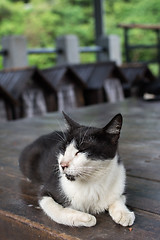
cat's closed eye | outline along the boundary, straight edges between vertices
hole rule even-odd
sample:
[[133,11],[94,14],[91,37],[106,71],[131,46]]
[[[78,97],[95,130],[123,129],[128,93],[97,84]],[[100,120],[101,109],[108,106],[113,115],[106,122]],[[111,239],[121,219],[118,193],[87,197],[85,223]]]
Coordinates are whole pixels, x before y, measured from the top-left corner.
[[75,154],[76,157],[80,151],[77,151]]
[[88,148],[89,149],[87,146],[86,148],[82,148],[77,152],[80,153],[84,153],[88,152]]
[[81,149],[76,152],[75,155],[76,156],[78,156],[79,153],[84,153],[87,149],[86,147],[85,149]]

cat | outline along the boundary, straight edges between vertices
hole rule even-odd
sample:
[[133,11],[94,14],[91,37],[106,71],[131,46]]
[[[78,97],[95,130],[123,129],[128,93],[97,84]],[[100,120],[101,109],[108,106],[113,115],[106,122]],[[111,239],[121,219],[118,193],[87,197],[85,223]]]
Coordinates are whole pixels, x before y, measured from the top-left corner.
[[24,149],[21,154],[19,160],[19,165],[22,172],[31,182],[39,184],[39,204],[43,211],[47,215],[53,220],[58,223],[70,226],[79,226],[91,227],[97,224],[95,215],[108,210],[109,214],[116,223],[125,226],[130,226],[134,223],[135,217],[134,212],[131,212],[125,205],[126,199],[124,194],[126,174],[124,166],[119,157],[118,152],[118,141],[123,119],[121,114],[117,114],[105,127],[101,128],[83,126],[71,119],[68,115],[63,112],[64,117],[67,123],[68,127],[65,132],[57,131],[51,133],[40,137]]

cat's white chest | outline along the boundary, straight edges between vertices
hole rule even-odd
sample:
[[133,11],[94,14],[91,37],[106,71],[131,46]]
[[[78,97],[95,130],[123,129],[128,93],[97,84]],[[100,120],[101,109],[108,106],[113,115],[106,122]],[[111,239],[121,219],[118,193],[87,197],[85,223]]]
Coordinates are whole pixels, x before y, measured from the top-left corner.
[[64,175],[64,177],[62,177],[62,183],[63,189],[65,193],[68,197],[71,203],[71,207],[78,210],[86,212],[95,213],[103,212],[104,211],[108,208],[107,197],[108,192],[107,189],[106,183],[101,184],[80,182],[79,181],[71,182],[67,180]]
[[105,176],[95,180],[87,182],[77,181],[69,181],[64,174],[61,178],[61,186],[64,192],[70,201],[71,205],[72,208],[85,212],[89,212],[94,214],[102,212],[108,209],[109,205],[122,194],[123,194],[125,183],[125,171],[123,165],[119,166],[118,165],[113,163],[113,165],[115,165],[108,175]]

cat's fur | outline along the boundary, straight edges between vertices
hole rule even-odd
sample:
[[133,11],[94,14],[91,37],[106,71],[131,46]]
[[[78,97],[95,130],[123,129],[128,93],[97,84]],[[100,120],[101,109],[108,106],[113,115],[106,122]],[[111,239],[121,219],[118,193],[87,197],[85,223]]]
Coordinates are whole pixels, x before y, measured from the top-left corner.
[[65,114],[64,115],[69,127],[65,132],[55,132],[41,137],[25,148],[22,153],[19,161],[20,167],[24,175],[32,181],[38,183],[40,187],[39,204],[45,213],[53,220],[58,223],[73,226],[83,226],[90,227],[96,225],[96,217],[90,214],[100,213],[108,210],[110,215],[115,222],[124,226],[132,225],[135,219],[134,213],[128,210],[125,204],[125,196],[123,195],[125,186],[125,180],[126,176],[124,167],[119,158],[117,150],[119,137],[122,124],[122,118],[121,114],[116,115],[104,128],[87,127],[80,125]]

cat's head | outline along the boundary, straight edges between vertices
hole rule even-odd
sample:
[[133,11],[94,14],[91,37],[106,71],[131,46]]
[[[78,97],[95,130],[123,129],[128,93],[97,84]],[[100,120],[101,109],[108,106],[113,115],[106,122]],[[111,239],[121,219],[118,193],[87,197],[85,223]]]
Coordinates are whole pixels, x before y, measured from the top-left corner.
[[104,172],[105,170],[115,158],[117,153],[118,140],[120,135],[120,131],[122,126],[122,114],[117,114],[104,128],[89,127],[81,125],[73,120],[68,116],[64,113],[63,113],[68,125],[68,129],[65,135],[65,141],[62,143],[58,157],[60,172],[65,175],[67,179],[73,181],[77,179],[85,180],[89,178],[102,173],[102,169]]

